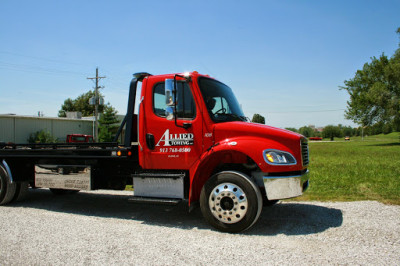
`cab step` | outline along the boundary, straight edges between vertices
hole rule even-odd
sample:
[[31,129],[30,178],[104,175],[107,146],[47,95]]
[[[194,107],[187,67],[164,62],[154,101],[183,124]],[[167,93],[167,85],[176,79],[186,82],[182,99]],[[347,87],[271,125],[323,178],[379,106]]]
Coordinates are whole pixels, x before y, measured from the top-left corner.
[[184,185],[185,173],[183,172],[151,171],[142,171],[136,173],[132,175],[133,181],[134,193],[135,197],[151,198],[172,199],[184,199]]
[[128,201],[134,203],[143,203],[152,204],[171,205],[175,205],[179,204],[182,200],[181,199],[163,198],[147,197],[143,197],[136,196],[129,198]]

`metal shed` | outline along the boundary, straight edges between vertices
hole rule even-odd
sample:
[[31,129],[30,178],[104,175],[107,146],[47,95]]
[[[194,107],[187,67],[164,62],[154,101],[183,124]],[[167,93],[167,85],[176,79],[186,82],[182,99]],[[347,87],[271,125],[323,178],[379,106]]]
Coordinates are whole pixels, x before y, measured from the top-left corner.
[[50,117],[21,116],[17,115],[0,115],[0,142],[26,143],[30,134],[41,130],[49,132],[52,136],[62,142],[65,140],[67,134],[82,134],[93,135],[93,120]]

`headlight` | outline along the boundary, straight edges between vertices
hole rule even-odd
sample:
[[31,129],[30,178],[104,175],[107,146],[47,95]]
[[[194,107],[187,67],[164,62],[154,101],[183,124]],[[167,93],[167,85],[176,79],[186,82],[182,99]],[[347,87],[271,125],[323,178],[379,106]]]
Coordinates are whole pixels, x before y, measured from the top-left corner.
[[297,163],[296,160],[293,155],[289,153],[284,151],[274,150],[265,150],[263,153],[265,161],[269,164],[274,165],[294,165]]

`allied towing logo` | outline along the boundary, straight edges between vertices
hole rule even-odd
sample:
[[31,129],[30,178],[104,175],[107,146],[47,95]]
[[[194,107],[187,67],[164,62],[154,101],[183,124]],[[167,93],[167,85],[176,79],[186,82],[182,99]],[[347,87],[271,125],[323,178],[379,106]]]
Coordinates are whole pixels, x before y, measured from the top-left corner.
[[156,146],[160,146],[160,142],[164,142],[163,146],[181,146],[194,145],[194,134],[190,133],[170,134],[169,129],[167,129],[162,136],[158,142]]

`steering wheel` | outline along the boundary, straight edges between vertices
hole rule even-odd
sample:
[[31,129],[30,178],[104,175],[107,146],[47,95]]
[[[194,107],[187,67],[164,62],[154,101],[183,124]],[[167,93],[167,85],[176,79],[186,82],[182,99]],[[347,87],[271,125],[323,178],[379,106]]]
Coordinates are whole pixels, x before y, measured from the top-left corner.
[[227,108],[222,108],[218,110],[213,114],[225,114],[227,110],[225,109]]

